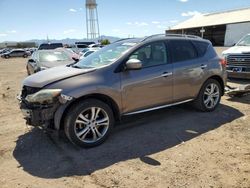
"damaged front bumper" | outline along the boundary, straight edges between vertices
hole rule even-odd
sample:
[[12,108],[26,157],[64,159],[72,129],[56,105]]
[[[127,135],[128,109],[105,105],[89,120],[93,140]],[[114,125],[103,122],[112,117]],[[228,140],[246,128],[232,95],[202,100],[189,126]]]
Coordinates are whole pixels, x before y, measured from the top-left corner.
[[54,115],[57,109],[60,105],[59,101],[54,104],[48,105],[31,105],[24,103],[26,102],[21,101],[20,104],[20,108],[24,117],[25,121],[26,119],[26,124],[37,127],[38,126],[46,128],[53,128],[53,123]]
[[[24,117],[25,121],[26,119],[26,124],[36,127],[50,128],[54,128],[54,116],[56,112],[59,107],[60,106],[66,103],[70,100],[72,100],[72,98],[68,96],[61,94],[57,96],[53,97],[53,99],[48,103],[31,102],[27,101],[27,97],[28,95],[24,95],[22,92],[17,98],[19,102],[20,108]],[[30,96],[34,95],[36,95],[39,91],[32,94]],[[41,96],[38,96],[39,100],[41,100]]]

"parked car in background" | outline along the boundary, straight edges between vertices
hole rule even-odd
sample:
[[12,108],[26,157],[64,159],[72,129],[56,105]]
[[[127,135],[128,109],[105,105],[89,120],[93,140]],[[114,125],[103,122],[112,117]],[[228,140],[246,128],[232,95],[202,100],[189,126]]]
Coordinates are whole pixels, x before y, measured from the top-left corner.
[[46,69],[58,66],[70,64],[76,61],[72,59],[72,54],[71,54],[67,51],[63,49],[56,49],[54,50],[39,50],[34,52],[29,60],[28,60],[26,68],[27,70],[28,75],[30,75],[43,70],[47,70]]
[[244,36],[236,45],[221,53],[226,60],[227,62],[227,67],[228,77],[231,78],[243,78],[250,79],[250,34]]
[[76,61],[78,61],[80,59],[80,55],[75,52],[75,51],[70,48],[59,48],[57,49],[61,49],[68,53],[71,58]]
[[58,48],[62,48],[63,46],[63,44],[61,43],[44,43],[40,45],[38,49],[39,50],[52,50]]
[[80,53],[79,51],[79,56],[82,57],[86,52],[91,51],[97,51],[101,49],[102,48],[96,47],[98,48],[87,48],[83,49]]
[[12,50],[9,48],[5,48],[0,50],[0,55],[10,51]]
[[80,59],[86,58],[88,56],[93,53],[98,51],[100,49],[98,48],[88,48],[88,50],[80,56]]
[[224,87],[227,79],[225,62],[218,57],[211,43],[198,37],[177,35],[173,36],[166,35],[159,35],[140,39],[128,39],[118,41],[103,48],[78,62],[69,66],[62,66],[43,71],[28,77],[23,82],[23,88],[19,97],[20,103],[20,107],[29,125],[58,130],[64,130],[69,140],[75,144],[84,147],[91,147],[96,146],[105,141],[111,132],[115,122],[120,120],[122,116],[132,115],[159,109],[192,101],[196,108],[204,112],[210,112],[216,109],[220,102],[221,97],[224,93]]
[[38,49],[36,48],[30,48],[26,50],[28,51],[32,54]]
[[1,55],[2,58],[6,58],[7,60],[7,58],[16,57],[22,57],[26,58],[32,54],[28,51],[21,49],[15,49],[10,51],[9,51],[2,54]]
[[95,44],[95,42],[75,42],[75,50],[77,54],[78,52],[78,54],[84,50],[84,49],[88,48],[89,45]]
[[87,47],[89,48],[102,48],[104,46],[100,44],[92,44]]

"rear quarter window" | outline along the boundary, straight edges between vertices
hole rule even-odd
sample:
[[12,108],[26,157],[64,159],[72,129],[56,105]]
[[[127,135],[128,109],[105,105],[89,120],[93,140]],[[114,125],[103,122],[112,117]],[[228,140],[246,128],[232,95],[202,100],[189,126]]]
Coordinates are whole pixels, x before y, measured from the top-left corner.
[[210,43],[198,41],[192,41],[192,42],[196,49],[198,54],[198,57],[202,57],[206,54],[209,44]]
[[190,60],[194,59],[198,57],[196,49],[195,49],[193,44],[188,40],[171,40],[170,42],[171,52],[172,62],[178,62]]

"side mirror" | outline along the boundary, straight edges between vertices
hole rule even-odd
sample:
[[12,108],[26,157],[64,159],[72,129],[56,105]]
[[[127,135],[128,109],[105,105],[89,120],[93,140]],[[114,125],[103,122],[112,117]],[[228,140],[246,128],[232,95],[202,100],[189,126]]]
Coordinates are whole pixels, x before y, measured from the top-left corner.
[[29,59],[28,62],[30,63],[34,63],[37,62],[33,59]]
[[142,68],[142,62],[140,60],[136,59],[129,59],[126,63],[126,69],[129,70],[138,70]]

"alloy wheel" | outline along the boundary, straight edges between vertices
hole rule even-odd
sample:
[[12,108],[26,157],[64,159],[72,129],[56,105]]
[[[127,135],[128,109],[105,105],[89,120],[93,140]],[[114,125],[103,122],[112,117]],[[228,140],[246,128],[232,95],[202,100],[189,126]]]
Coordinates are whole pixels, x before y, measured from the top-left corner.
[[211,84],[208,84],[205,90],[203,98],[204,104],[208,109],[212,109],[213,108],[218,104],[220,97],[220,91],[218,85],[214,83],[209,83]]
[[80,113],[76,119],[74,129],[75,129],[75,133],[78,139],[79,139],[83,142],[88,143],[94,143],[104,137],[108,130],[110,121],[108,115],[105,111],[105,110],[99,107],[91,107],[87,109],[86,109]]

